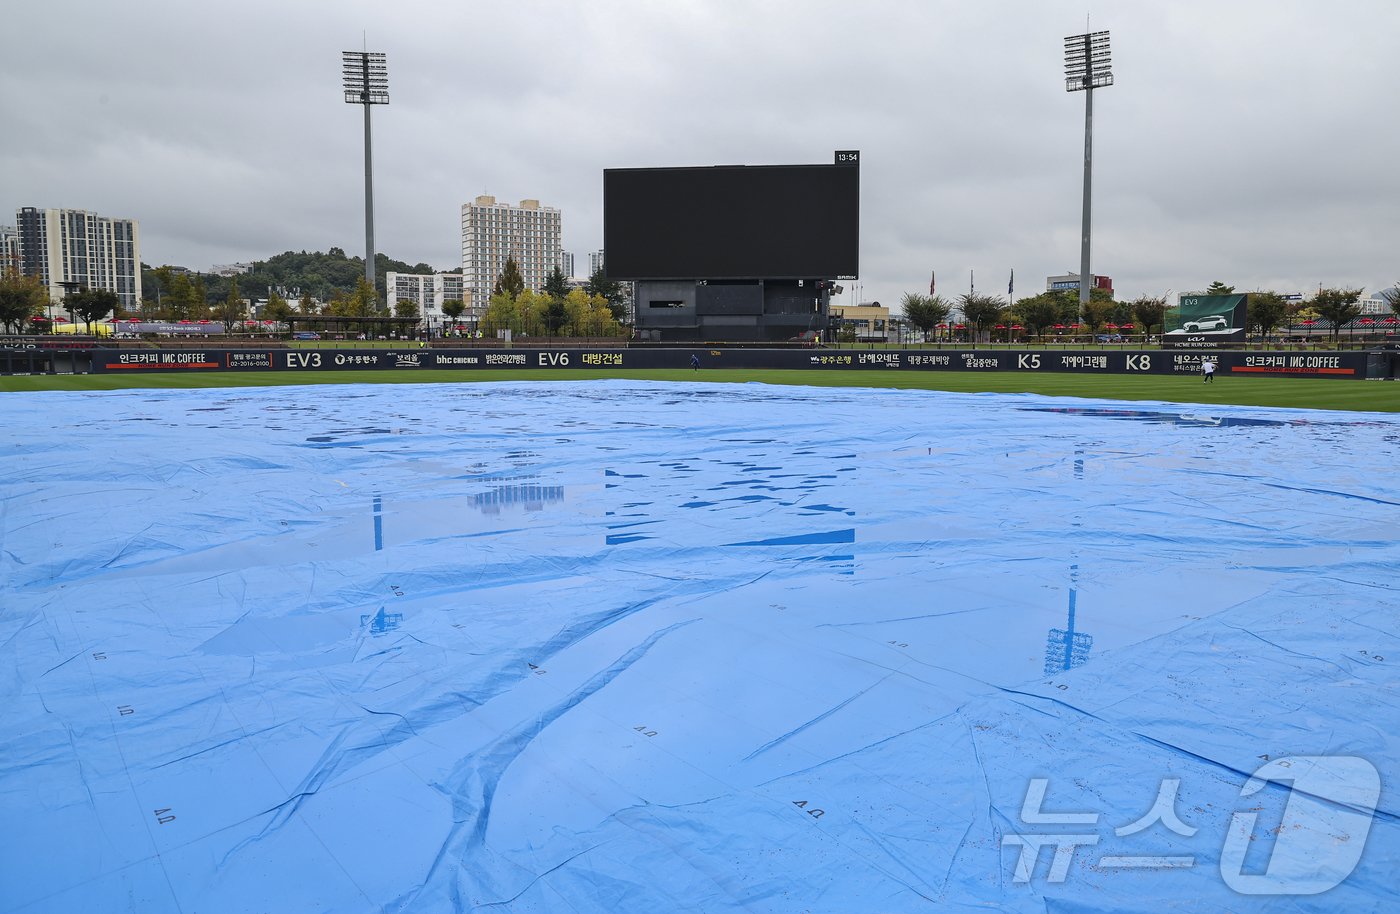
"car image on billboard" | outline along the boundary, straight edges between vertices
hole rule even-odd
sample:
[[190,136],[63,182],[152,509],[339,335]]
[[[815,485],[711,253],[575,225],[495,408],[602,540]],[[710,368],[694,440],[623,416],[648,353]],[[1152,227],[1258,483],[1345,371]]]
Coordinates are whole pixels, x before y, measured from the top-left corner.
[[1247,318],[1247,296],[1240,294],[1217,295],[1187,294],[1180,297],[1179,306],[1170,312],[1166,324],[1166,336],[1171,337],[1207,334],[1215,341],[1243,333]]
[[1212,315],[1193,321],[1183,322],[1182,329],[1187,332],[1206,332],[1230,329],[1230,322],[1227,317],[1220,315]]

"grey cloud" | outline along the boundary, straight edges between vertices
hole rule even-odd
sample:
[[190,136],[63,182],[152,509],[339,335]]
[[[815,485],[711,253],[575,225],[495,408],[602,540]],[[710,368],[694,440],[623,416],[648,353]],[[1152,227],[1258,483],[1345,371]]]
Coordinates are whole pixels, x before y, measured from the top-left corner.
[[[362,247],[361,113],[339,97],[340,50],[367,44],[390,55],[392,105],[374,111],[377,241],[385,254],[448,268],[459,259],[459,205],[484,191],[510,201],[532,196],[563,210],[566,248],[581,256],[601,244],[601,172],[605,167],[827,161],[837,147],[863,150],[862,283],[865,297],[892,303],[939,272],[941,291],[955,291],[975,269],[979,287],[1003,292],[1011,268],[1024,295],[1050,274],[1077,268],[1083,97],[1062,91],[1061,38],[1084,28],[1084,4],[1027,0],[982,4],[888,0],[863,3],[728,0],[476,3],[223,3],[177,6],[138,0],[116,7],[60,0],[7,11],[7,31],[24,37],[1,57],[0,222],[18,205],[74,206],[141,220],[145,260],[204,266],[297,248]],[[1202,285],[1216,278],[1248,288],[1389,284],[1399,273],[1393,239],[1400,236],[1400,179],[1392,162],[1400,133],[1393,117],[1393,36],[1400,32],[1400,9],[1384,1],[1101,3],[1091,3],[1091,27],[1113,30],[1116,86],[1096,94],[1095,265],[1127,296]]]

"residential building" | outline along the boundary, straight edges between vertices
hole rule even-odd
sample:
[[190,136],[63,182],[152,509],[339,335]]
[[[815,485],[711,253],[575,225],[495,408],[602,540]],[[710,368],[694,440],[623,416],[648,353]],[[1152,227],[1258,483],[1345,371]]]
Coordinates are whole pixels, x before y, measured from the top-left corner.
[[591,277],[604,267],[605,258],[603,249],[589,253],[589,269],[588,276]]
[[83,288],[116,292],[122,308],[133,311],[139,308],[141,300],[139,226],[135,220],[104,217],[84,210],[24,207],[17,211],[17,229],[20,264],[23,273],[40,277],[54,300],[63,298],[65,283],[76,283]]
[[0,275],[10,271],[18,271],[20,264],[17,229],[13,227],[0,225]]
[[1373,293],[1369,296],[1358,299],[1358,304],[1361,308],[1361,316],[1371,316],[1371,317],[1388,315],[1392,313],[1389,300],[1381,293]]
[[563,276],[567,279],[574,276],[575,258],[573,252],[561,251],[559,264]]
[[234,263],[232,264],[214,264],[210,269],[211,274],[223,277],[228,277],[251,273],[254,265],[251,263]]
[[441,325],[446,319],[442,309],[444,302],[451,300],[461,301],[469,307],[466,315],[470,314],[470,294],[464,287],[464,276],[458,273],[415,274],[388,272],[385,280],[388,303],[391,309],[399,302],[407,300],[418,306],[419,314],[430,329]]
[[479,318],[485,311],[495,284],[508,258],[513,258],[519,268],[526,288],[541,292],[549,272],[561,261],[561,212],[556,208],[543,206],[536,199],[525,199],[517,206],[497,202],[495,196],[483,195],[461,207],[463,281],[470,317]]

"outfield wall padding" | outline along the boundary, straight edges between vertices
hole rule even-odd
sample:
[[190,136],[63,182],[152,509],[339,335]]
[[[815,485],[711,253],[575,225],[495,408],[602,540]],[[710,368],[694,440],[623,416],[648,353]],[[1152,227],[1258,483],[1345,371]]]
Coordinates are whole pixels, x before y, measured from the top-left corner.
[[1095,374],[1199,374],[1203,358],[1216,359],[1219,375],[1345,378],[1367,378],[1367,352],[1236,352],[1210,353],[1152,350],[861,350],[827,349],[783,350],[690,347],[660,349],[422,349],[112,350],[93,351],[92,372],[167,371],[274,371],[465,369],[683,369],[695,367],[691,357],[699,357],[699,369],[795,370],[900,370],[977,372],[994,371]]

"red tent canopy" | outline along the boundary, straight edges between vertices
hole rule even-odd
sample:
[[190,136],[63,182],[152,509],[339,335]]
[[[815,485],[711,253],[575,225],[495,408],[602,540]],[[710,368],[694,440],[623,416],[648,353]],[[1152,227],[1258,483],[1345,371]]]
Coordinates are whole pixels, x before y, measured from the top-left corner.
[[31,316],[30,320],[33,322],[49,322],[49,319],[41,315]]
[[1362,319],[1358,322],[1364,325],[1371,325],[1375,323],[1372,318],[1367,317]]

